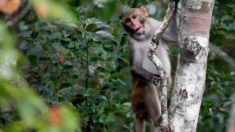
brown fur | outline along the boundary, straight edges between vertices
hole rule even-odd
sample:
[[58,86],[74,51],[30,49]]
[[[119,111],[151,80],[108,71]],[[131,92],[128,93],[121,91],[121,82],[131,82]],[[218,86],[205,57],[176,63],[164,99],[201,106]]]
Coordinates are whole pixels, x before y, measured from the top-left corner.
[[[137,126],[142,124],[138,124],[139,121],[137,120],[144,120],[149,122],[153,121],[154,125],[154,126],[158,126],[160,122],[161,113],[161,109],[160,102],[158,97],[157,88],[153,84],[143,81],[139,80],[139,79],[132,76],[132,83],[133,87],[132,96],[132,109],[135,114],[137,122],[136,123],[136,128]],[[141,132],[143,132],[142,130]],[[155,118],[152,118],[153,117]]]
[[[145,123],[146,121],[152,124],[153,132],[159,132],[159,127],[161,115],[161,105],[158,92],[159,86],[157,82],[158,78],[157,71],[154,67],[152,62],[147,58],[147,51],[153,34],[157,30],[161,23],[153,18],[148,17],[148,13],[145,7],[139,8],[132,8],[126,11],[122,18],[120,22],[124,28],[128,33],[128,38],[129,48],[128,55],[132,77],[132,85],[133,89],[132,94],[132,109],[136,117],[136,132],[145,132]],[[177,23],[176,21],[177,17],[174,18],[169,25],[169,29],[165,31],[165,35],[163,34],[161,38],[160,45],[156,51],[160,60],[161,60],[166,71],[168,75],[167,75],[169,87],[171,78],[170,76],[171,68],[166,46],[165,47],[166,42],[173,42],[178,38],[177,33]],[[178,13],[174,13],[176,17]],[[134,16],[137,15],[136,19]],[[142,27],[144,28],[137,28]]]

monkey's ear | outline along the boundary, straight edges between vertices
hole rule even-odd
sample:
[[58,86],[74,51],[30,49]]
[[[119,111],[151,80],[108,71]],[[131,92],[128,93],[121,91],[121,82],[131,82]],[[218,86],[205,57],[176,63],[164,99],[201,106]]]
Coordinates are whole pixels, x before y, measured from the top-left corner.
[[144,14],[147,18],[148,16],[149,15],[147,10],[145,6],[141,6],[141,8],[140,8],[144,13]]

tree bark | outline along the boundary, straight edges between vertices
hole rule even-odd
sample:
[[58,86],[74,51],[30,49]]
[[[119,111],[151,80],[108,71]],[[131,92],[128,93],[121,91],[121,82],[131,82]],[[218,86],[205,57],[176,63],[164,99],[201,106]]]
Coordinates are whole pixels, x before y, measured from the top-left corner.
[[171,17],[175,10],[176,2],[178,5],[178,0],[177,2],[174,0],[169,0],[168,8],[166,14],[165,18],[164,18],[163,22],[153,36],[151,42],[149,49],[148,54],[149,59],[151,60],[158,70],[160,77],[163,79],[160,84],[161,95],[160,99],[161,101],[162,115],[160,125],[160,132],[166,132],[170,129],[169,126],[168,119],[167,100],[167,80],[166,73],[164,70],[163,66],[156,53],[155,52],[158,47],[159,43],[159,40],[162,34],[163,34],[167,27]]
[[235,98],[235,92],[233,96],[233,100],[232,109],[231,107],[229,122],[227,128],[227,132],[234,132],[235,130],[235,100],[234,102]]
[[197,125],[199,112],[202,99],[205,88],[206,69],[207,65],[207,60],[209,48],[209,38],[210,28],[212,13],[214,5],[214,0],[184,0],[183,3],[181,22],[179,28],[179,33],[180,39],[178,59],[177,69],[172,93],[170,106],[169,111],[169,115],[171,119],[170,124],[173,132],[195,132]]

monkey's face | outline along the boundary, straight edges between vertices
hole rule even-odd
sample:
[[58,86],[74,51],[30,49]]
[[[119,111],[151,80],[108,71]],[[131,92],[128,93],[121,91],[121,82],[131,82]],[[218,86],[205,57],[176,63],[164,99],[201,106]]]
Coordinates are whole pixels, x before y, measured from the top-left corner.
[[132,15],[131,15],[124,20],[124,27],[128,33],[129,32],[132,33],[136,35],[140,35],[144,34],[144,29],[143,20],[145,20],[141,18],[139,14],[134,14]]

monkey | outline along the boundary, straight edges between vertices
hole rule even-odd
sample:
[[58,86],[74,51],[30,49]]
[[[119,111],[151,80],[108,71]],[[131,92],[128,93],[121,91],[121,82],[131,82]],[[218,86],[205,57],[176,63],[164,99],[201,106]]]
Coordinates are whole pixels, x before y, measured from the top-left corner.
[[[150,123],[152,127],[152,131],[156,132],[160,131],[161,109],[161,104],[159,98],[159,82],[161,79],[155,66],[147,56],[152,37],[161,24],[161,22],[155,19],[148,17],[148,10],[143,6],[140,8],[131,8],[126,11],[120,21],[121,24],[128,34],[127,41],[128,39],[128,57],[130,66],[130,70],[132,77],[132,87],[131,102],[131,106],[136,118],[136,132],[144,132],[146,122]],[[171,65],[168,54],[167,49],[167,43],[178,43],[177,25],[178,21],[177,14],[177,5],[179,0],[176,0],[175,10],[167,28],[160,38],[158,47],[156,53],[158,57],[162,63],[167,75],[168,87],[170,86],[171,82]]]

